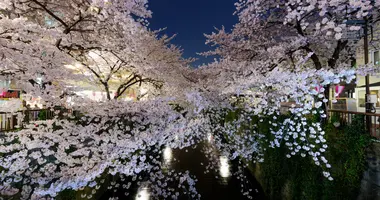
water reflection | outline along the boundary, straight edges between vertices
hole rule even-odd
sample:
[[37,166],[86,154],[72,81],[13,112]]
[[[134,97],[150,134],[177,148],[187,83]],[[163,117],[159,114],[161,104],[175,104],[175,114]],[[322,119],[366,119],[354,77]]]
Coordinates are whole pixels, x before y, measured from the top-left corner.
[[164,150],[163,155],[165,162],[170,162],[172,159],[172,149],[170,147],[166,147]]
[[218,164],[220,164],[219,169],[219,173],[221,177],[226,179],[231,176],[229,160],[228,159],[226,156],[220,156],[219,159],[220,163]]
[[150,198],[149,188],[145,187],[143,187],[139,189],[136,195],[136,196],[135,200],[149,200]]
[[163,162],[164,168],[169,168],[171,167],[171,163],[173,158],[173,153],[171,148],[169,147],[165,147],[165,149],[163,151]]
[[[162,191],[171,192],[170,194],[179,193],[179,199],[194,199],[189,196],[188,184],[181,184],[186,188],[177,188],[178,182],[174,179],[180,177],[172,173],[183,172],[187,171],[197,179],[195,186],[197,191],[201,194],[201,199],[215,199],[219,200],[242,199],[247,199],[241,193],[243,182],[232,175],[238,170],[237,162],[230,159],[226,154],[217,150],[215,137],[213,142],[208,142],[207,140],[195,149],[190,148],[180,149],[175,149],[168,146],[161,149],[161,161],[162,173],[165,177],[166,182],[162,183],[146,181],[150,179],[150,174],[141,175],[138,181],[144,181],[140,185],[135,183],[137,180],[133,177],[121,178],[117,182],[124,186],[115,193],[115,190],[108,190],[98,199],[108,199],[116,196],[121,199],[147,200],[156,198],[157,191],[152,190],[156,186],[150,184],[160,184]],[[252,187],[250,194],[256,199],[265,199],[262,195],[262,189],[256,190],[254,188],[260,188],[260,186],[252,175],[244,170],[244,175],[250,183],[248,187]],[[166,179],[172,177],[174,181]],[[244,188],[248,186],[244,182]],[[128,183],[127,188],[123,185]],[[124,197],[128,194],[128,198]],[[161,197],[157,199],[165,199]]]

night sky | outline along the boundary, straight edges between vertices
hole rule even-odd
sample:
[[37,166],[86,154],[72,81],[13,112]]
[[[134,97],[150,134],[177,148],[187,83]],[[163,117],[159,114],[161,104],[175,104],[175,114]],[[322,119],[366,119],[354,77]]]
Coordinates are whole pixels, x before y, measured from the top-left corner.
[[150,10],[153,12],[153,16],[150,20],[150,28],[154,30],[167,27],[165,33],[169,35],[177,34],[176,38],[171,42],[182,47],[184,50],[184,57],[195,57],[200,59],[192,65],[196,66],[200,64],[209,62],[213,60],[213,58],[204,58],[206,57],[196,55],[197,52],[203,52],[211,49],[209,45],[205,45],[206,38],[204,37],[203,33],[209,34],[215,30],[214,27],[221,28],[223,24],[227,30],[230,30],[234,24],[238,21],[237,16],[232,15],[235,10],[234,4],[237,0],[150,0],[148,5]]

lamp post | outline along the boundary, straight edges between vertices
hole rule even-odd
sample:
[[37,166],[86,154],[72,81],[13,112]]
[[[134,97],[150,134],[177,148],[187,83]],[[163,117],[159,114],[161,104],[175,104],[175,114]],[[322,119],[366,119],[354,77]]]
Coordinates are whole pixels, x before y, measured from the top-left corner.
[[[349,20],[345,23],[347,24],[356,25],[361,25],[363,28],[364,52],[364,63],[366,66],[369,62],[368,35],[368,21],[369,21],[367,17],[366,17],[362,20]],[[371,106],[369,102],[368,103],[370,93],[369,84],[369,75],[366,75],[365,78],[365,86],[366,90],[365,99],[365,112],[366,114],[371,113]],[[366,127],[369,132],[371,129],[371,117],[368,115],[366,115]]]
[[[363,26],[364,32],[364,64],[367,65],[369,61],[369,57],[368,40],[368,20],[369,19],[365,18],[364,27]],[[366,75],[365,78],[366,91],[365,100],[366,104],[365,105],[366,114],[370,113],[371,111],[371,104],[368,102],[370,93],[369,84],[369,75]],[[372,130],[371,129],[371,117],[368,115],[366,115],[366,126],[368,131]]]

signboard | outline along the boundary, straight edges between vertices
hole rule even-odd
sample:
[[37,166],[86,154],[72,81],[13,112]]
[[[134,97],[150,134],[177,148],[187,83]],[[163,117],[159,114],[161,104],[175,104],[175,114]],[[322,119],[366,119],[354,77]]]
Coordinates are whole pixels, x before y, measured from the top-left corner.
[[8,91],[4,91],[0,92],[0,99],[16,98],[20,98],[20,91],[18,90],[6,90]]
[[357,41],[361,39],[364,35],[363,30],[361,29],[359,30],[348,30],[345,32],[343,34],[342,38],[344,39]]

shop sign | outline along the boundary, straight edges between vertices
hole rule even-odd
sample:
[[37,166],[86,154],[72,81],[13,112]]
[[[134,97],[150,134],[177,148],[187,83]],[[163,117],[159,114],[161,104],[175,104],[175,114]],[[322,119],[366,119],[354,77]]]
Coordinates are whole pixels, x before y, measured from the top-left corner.
[[6,91],[0,92],[0,99],[16,98],[20,98],[20,91],[16,90],[10,90]]

